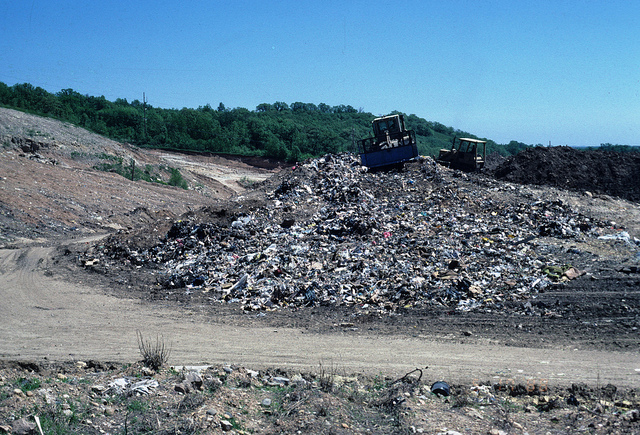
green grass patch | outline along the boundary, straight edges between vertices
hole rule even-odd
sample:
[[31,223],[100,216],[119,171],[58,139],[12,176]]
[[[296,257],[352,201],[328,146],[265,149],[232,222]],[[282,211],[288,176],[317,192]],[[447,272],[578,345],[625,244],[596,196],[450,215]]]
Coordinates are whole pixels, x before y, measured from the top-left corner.
[[127,410],[131,412],[142,412],[146,411],[148,407],[148,403],[138,400],[133,400],[127,404]]
[[[101,161],[93,166],[93,168],[100,171],[117,173],[123,177],[133,181],[137,181],[141,180],[149,182],[179,187],[184,189],[188,189],[188,182],[182,175],[178,169],[174,168],[161,166],[156,168],[152,165],[147,164],[144,166],[138,165],[132,160],[126,161],[121,157],[103,153],[97,156]],[[167,176],[166,172],[168,172],[168,181],[163,180]],[[79,152],[76,158],[81,157]],[[161,172],[165,172],[164,178]]]
[[238,182],[242,187],[247,188],[251,186],[256,183],[256,180],[253,180],[245,176],[242,176]]
[[39,388],[40,388],[41,384],[40,380],[36,379],[20,378],[17,381],[17,387],[24,392],[33,391]]
[[171,174],[171,175],[167,184],[174,186],[179,187],[183,189],[188,189],[188,184],[186,180],[185,180],[179,170],[174,168],[170,168]]

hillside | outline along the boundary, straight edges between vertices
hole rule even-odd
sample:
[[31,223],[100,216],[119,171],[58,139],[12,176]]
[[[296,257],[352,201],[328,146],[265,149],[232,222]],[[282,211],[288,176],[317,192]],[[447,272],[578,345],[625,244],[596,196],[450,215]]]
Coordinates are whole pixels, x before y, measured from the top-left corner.
[[[228,158],[218,156],[188,155],[163,151],[142,149],[105,138],[70,124],[9,109],[0,108],[0,175],[0,225],[2,229],[0,243],[11,243],[17,238],[79,237],[87,233],[111,231],[147,223],[160,217],[174,218],[189,210],[229,198],[243,191],[243,185],[265,179],[273,173],[274,164],[265,159],[259,162],[250,159]],[[114,171],[100,171],[94,167],[121,161],[127,175],[132,162],[159,182],[137,181],[132,182]],[[189,189],[166,185],[172,174],[171,169],[177,169]]]

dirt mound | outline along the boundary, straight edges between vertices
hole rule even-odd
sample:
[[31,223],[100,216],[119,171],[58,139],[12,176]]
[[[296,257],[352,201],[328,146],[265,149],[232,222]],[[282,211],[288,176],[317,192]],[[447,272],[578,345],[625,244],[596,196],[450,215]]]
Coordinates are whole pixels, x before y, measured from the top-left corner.
[[528,149],[509,159],[497,167],[493,173],[497,179],[521,184],[547,185],[565,189],[588,191],[598,194],[605,194],[622,198],[636,202],[640,202],[640,184],[636,181],[640,170],[640,153],[621,153],[597,150],[591,151],[582,151],[567,147],[536,147]]

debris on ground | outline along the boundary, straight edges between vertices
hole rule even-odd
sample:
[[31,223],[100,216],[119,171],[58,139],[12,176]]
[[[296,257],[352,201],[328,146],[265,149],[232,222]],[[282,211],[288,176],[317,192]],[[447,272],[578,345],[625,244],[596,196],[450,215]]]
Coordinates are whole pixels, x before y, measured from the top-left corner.
[[[150,377],[142,364],[104,364],[93,360],[81,365],[73,362],[20,364],[0,361],[0,433],[71,433],[94,434],[117,433],[289,433],[340,434],[361,433],[381,434],[398,433],[545,433],[638,434],[640,397],[637,389],[615,387],[611,384],[595,386],[580,384],[560,387],[528,381],[485,380],[466,385],[437,382],[433,384],[428,368],[415,370],[396,380],[387,376],[344,375],[338,370],[285,371],[281,369],[254,370],[233,365],[210,365],[193,370],[170,368],[154,371]],[[133,386],[142,383],[149,388],[141,390]]]

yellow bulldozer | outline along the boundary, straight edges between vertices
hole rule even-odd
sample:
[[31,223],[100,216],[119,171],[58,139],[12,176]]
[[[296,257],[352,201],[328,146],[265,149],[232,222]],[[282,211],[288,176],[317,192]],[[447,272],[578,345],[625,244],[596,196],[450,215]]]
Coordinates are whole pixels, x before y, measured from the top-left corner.
[[445,166],[466,171],[474,171],[482,169],[484,165],[486,157],[486,141],[469,138],[458,138],[454,137],[451,149],[441,149],[438,157],[437,162]]

